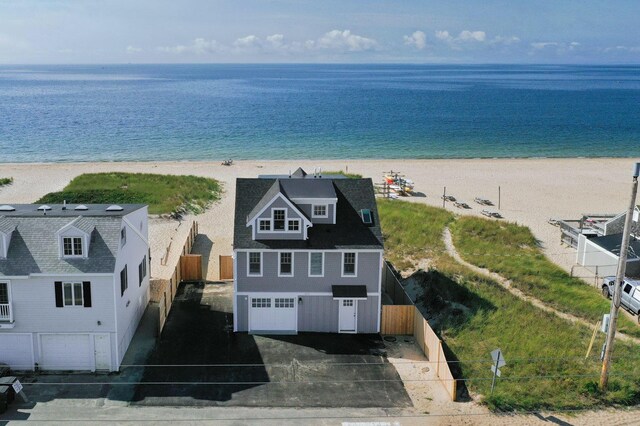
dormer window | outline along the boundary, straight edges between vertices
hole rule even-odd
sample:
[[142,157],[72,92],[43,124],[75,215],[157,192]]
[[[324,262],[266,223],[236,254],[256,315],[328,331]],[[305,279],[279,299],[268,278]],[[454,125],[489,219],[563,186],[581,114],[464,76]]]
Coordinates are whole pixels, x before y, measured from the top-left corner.
[[292,220],[288,220],[288,231],[299,231],[300,229],[300,221],[296,219]]
[[274,227],[273,225],[274,230],[285,230],[285,213],[286,215],[285,209],[274,209],[273,212],[273,221]]
[[271,223],[269,219],[261,219],[259,222],[259,230],[262,231],[270,231],[271,229]]
[[82,237],[63,237],[63,254],[66,258],[66,256],[83,256],[83,250]]
[[324,218],[328,217],[327,209],[327,205],[323,204],[324,205],[313,205],[312,216],[314,218]]

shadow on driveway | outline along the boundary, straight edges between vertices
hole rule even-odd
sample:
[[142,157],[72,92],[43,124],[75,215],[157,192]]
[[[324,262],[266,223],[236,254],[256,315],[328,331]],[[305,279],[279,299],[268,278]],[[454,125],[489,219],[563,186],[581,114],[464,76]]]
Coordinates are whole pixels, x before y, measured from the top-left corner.
[[384,357],[384,345],[378,335],[348,335],[309,333],[292,336],[260,336],[233,332],[232,299],[233,284],[203,284],[187,283],[180,287],[161,337],[147,364],[140,384],[137,388],[133,400],[136,405],[214,405],[268,407],[411,407],[411,402],[395,369]]

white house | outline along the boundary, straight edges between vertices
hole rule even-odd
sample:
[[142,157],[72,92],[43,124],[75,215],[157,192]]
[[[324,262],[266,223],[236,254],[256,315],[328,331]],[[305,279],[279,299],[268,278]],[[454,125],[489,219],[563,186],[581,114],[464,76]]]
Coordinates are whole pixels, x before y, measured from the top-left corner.
[[19,205],[0,205],[0,363],[6,363],[16,370],[58,370],[117,371],[149,300],[149,257],[147,205]]

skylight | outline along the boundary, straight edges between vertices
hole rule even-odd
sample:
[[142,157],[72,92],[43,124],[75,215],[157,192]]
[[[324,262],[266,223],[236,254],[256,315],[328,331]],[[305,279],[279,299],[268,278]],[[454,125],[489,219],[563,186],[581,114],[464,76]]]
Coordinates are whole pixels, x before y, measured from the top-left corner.
[[47,205],[42,205],[36,210],[45,211],[51,210],[51,207]]
[[15,208],[13,206],[7,205],[3,205],[1,206],[0,207],[0,211],[15,211]]
[[88,207],[85,205],[79,205],[75,207],[74,210],[83,211],[88,210]]
[[122,211],[123,209],[124,208],[118,205],[110,205],[110,206],[106,208],[106,211]]
[[362,209],[360,212],[360,213],[363,223],[367,224],[371,224],[372,222],[372,218],[371,211],[368,209]]

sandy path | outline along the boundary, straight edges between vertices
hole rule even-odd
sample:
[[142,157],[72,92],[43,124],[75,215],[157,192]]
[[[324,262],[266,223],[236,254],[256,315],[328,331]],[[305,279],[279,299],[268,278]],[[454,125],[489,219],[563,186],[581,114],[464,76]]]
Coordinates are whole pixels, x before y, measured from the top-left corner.
[[[492,279],[512,294],[520,299],[525,301],[546,312],[552,313],[561,318],[570,322],[580,324],[590,329],[594,329],[594,325],[586,320],[558,310],[547,305],[538,299],[528,295],[513,286],[511,281],[496,273],[484,268],[479,267],[464,260],[457,251],[453,243],[452,236],[448,227],[443,232],[443,240],[448,254],[454,258],[457,262],[477,273]],[[617,332],[616,337],[622,340],[640,344],[640,339]]]

